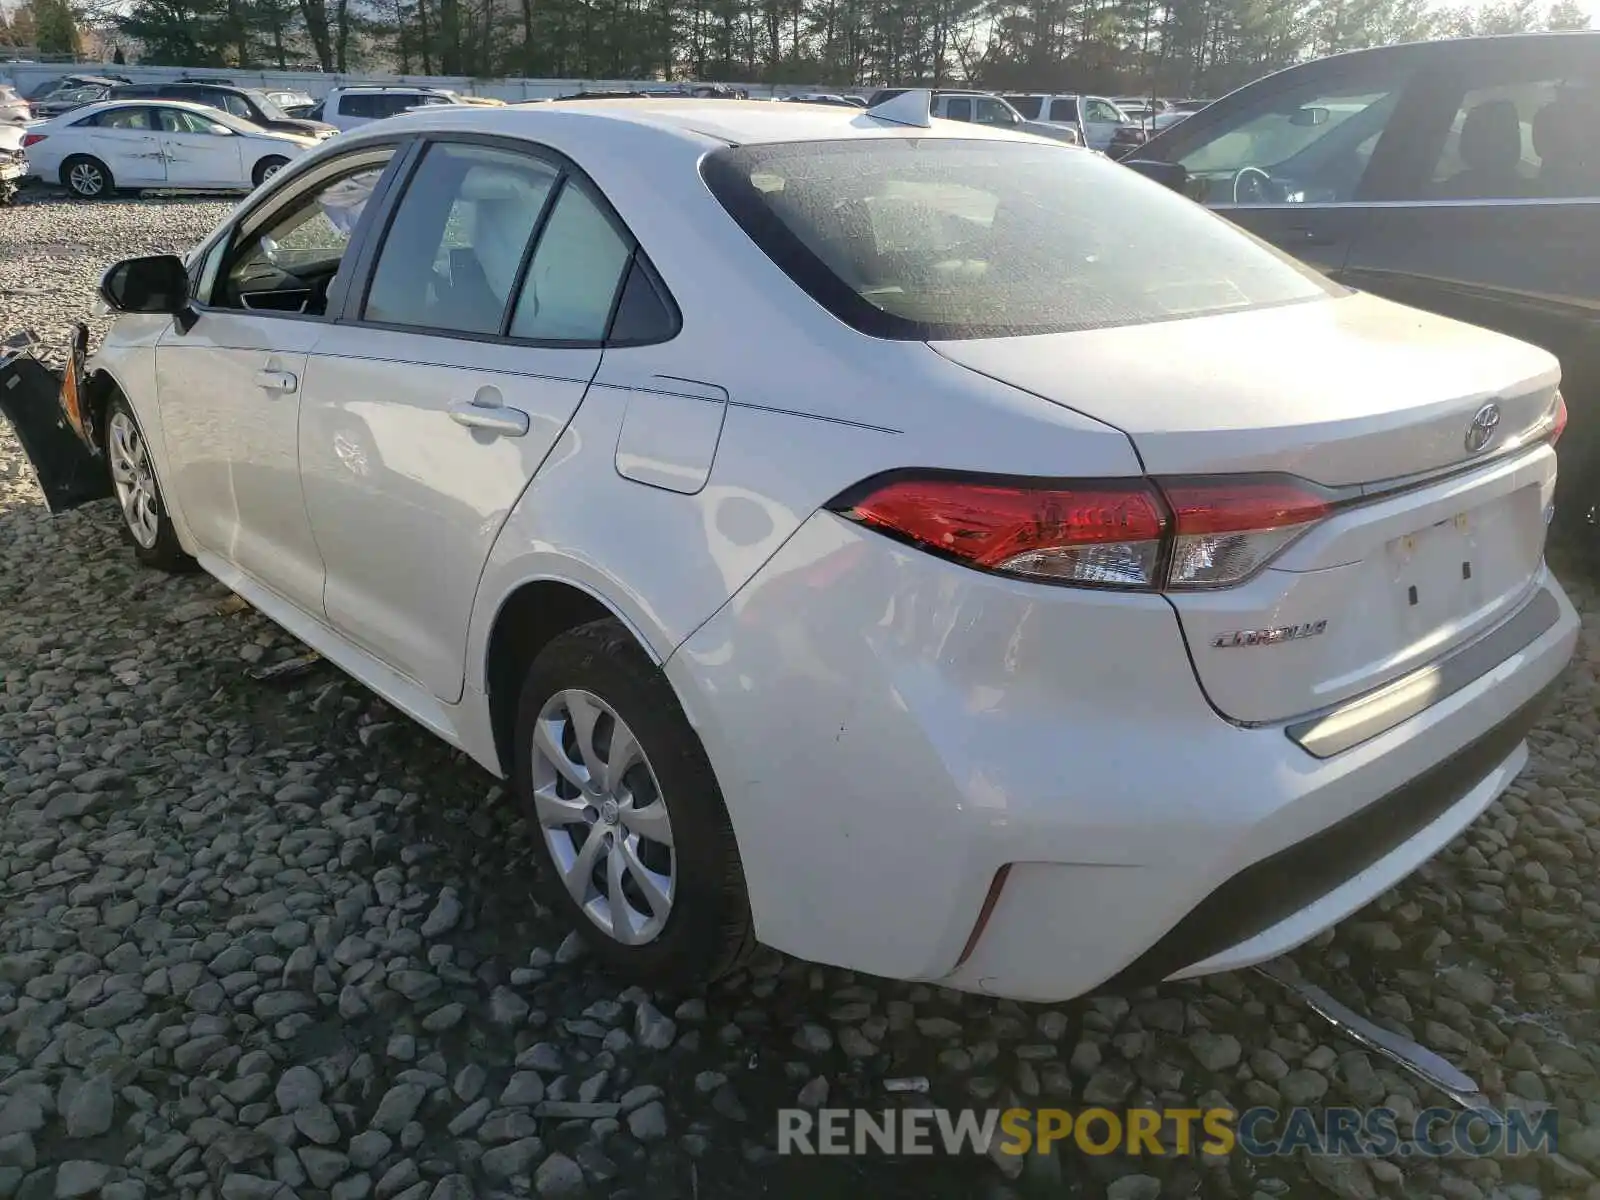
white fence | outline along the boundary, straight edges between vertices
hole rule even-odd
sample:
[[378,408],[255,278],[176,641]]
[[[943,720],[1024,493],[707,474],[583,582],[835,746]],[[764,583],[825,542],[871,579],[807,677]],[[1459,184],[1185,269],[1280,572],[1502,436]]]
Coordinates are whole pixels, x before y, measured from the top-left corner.
[[[297,90],[319,99],[335,86],[350,84],[409,84],[444,88],[462,94],[489,97],[512,102],[556,97],[583,91],[657,89],[673,85],[658,80],[536,79],[508,78],[487,80],[462,77],[360,73],[327,73],[312,71],[264,71],[77,63],[0,62],[0,80],[9,81],[25,95],[40,83],[66,74],[95,74],[107,72],[138,82],[170,82],[182,79],[224,79],[243,87]],[[754,99],[816,92],[839,93],[841,89],[825,86],[739,84]],[[847,94],[860,89],[843,89]]]

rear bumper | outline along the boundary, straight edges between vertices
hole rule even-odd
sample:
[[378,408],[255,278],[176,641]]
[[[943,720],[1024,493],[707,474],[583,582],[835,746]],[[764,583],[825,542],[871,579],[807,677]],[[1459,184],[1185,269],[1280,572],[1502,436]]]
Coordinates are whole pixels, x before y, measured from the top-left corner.
[[[1372,899],[1437,852],[1505,789],[1526,760],[1521,737],[1576,644],[1578,618],[1553,578],[1540,579],[1557,612],[1544,632],[1427,707],[1327,758],[1316,758],[1277,726],[1244,728],[1219,718],[1198,688],[1172,610],[1158,597],[1049,588],[981,574],[893,544],[827,514],[816,514],[732,602],[669,658],[666,668],[717,769],[741,850],[759,938],[800,957],[1018,999],[1058,1001],[1117,978],[1161,978],[1234,968],[1281,954]],[[999,869],[1008,871],[989,919],[962,960]]]

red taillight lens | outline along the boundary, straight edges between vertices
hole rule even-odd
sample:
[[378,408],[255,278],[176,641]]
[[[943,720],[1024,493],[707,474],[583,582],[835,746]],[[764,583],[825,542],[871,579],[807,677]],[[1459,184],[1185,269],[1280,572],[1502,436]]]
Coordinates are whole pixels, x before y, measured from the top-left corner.
[[1097,585],[1148,587],[1154,583],[1166,519],[1157,496],[1145,481],[1096,482],[1070,486],[997,484],[931,476],[897,479],[868,491],[861,499],[839,505],[845,515],[877,529],[977,567],[1055,581]]
[[1568,410],[1562,395],[1558,390],[1555,397],[1554,410],[1548,441],[1553,446],[1558,442],[1564,432],[1568,422]]
[[1233,479],[1226,478],[1164,481],[1160,485],[1174,514],[1176,534],[1167,582],[1170,588],[1197,588],[1228,586],[1252,575],[1331,510],[1330,501],[1307,485],[1285,479]]
[[1057,583],[1147,589],[1222,588],[1248,579],[1331,510],[1332,502],[1311,485],[1281,477],[1227,477],[1167,480],[1087,481],[1080,483],[989,482],[930,473],[867,484],[835,502],[834,511],[900,539],[980,568]]
[[39,143],[46,140],[47,135],[34,133],[24,134],[21,144],[22,149],[26,149]]

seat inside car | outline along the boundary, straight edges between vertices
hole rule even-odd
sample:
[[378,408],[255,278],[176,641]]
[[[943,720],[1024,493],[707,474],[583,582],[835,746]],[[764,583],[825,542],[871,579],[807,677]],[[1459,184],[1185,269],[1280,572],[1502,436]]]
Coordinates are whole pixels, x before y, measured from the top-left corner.
[[1595,131],[1600,120],[1600,104],[1593,93],[1568,90],[1541,108],[1535,116],[1532,125],[1533,147],[1540,159],[1539,190],[1541,195],[1555,197],[1574,197],[1600,194],[1600,145],[1595,144]]
[[1525,194],[1528,182],[1517,172],[1522,155],[1522,127],[1519,112],[1514,102],[1505,98],[1481,102],[1468,112],[1460,132],[1458,152],[1464,167],[1439,187],[1442,198],[1468,198],[1515,197]]

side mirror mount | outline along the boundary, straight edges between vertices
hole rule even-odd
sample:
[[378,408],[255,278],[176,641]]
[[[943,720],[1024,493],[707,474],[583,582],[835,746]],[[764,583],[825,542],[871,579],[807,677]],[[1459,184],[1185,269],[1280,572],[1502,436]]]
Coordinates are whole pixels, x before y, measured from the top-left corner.
[[182,260],[174,255],[158,255],[124,260],[113,265],[103,276],[100,286],[101,297],[115,312],[178,314],[187,309],[189,301],[189,278]]
[[1324,107],[1309,106],[1300,108],[1290,115],[1290,125],[1298,127],[1313,127],[1327,123],[1330,117],[1330,111]]
[[1124,159],[1123,165],[1181,194],[1187,194],[1188,172],[1181,164],[1149,159]]

